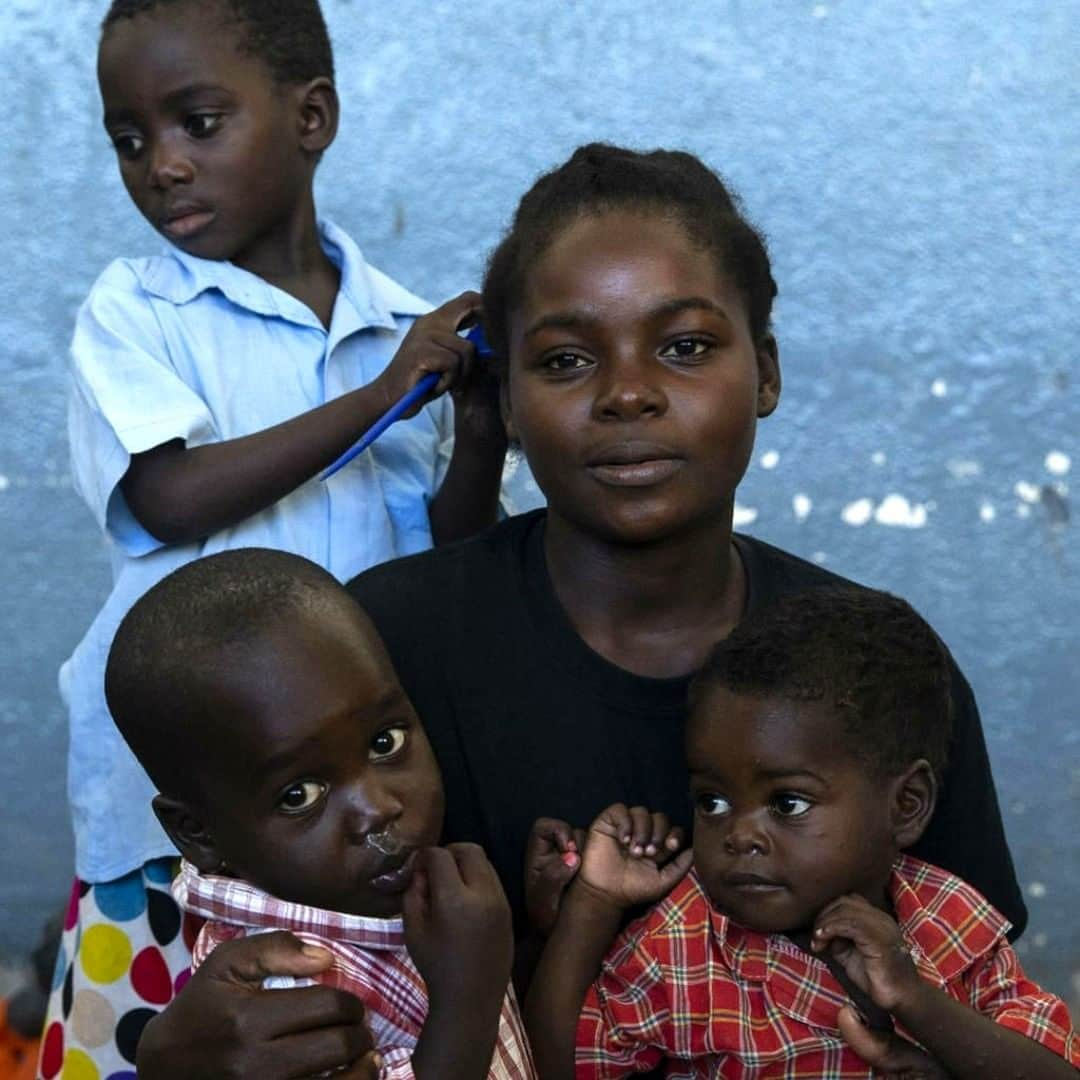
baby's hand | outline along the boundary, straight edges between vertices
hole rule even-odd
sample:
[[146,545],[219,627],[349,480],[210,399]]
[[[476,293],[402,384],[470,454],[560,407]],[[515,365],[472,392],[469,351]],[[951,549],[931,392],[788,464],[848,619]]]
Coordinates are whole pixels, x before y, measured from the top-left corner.
[[692,852],[689,848],[676,855],[683,842],[682,830],[671,826],[666,814],[651,812],[643,807],[628,808],[620,802],[607,808],[594,820],[588,832],[578,877],[582,887],[622,908],[655,901],[667,894],[689,869],[692,861]]
[[530,927],[546,938],[555,923],[564,892],[581,864],[580,854],[585,844],[585,831],[560,820],[540,817],[533,825],[527,843],[525,873],[525,905]]
[[[428,401],[461,382],[467,381],[476,358],[474,345],[458,333],[459,328],[474,321],[480,309],[480,295],[472,291],[466,291],[427,314],[417,319],[406,335],[392,360],[373,385],[380,390],[385,400],[384,408],[389,409],[428,373],[439,374],[439,381],[428,396]],[[419,405],[405,415],[412,416],[420,409]]]
[[892,1014],[919,989],[920,978],[895,920],[859,895],[852,894],[836,898],[820,912],[816,920],[810,946],[816,953],[828,950],[850,978],[880,1007]]
[[456,843],[443,848],[429,848],[419,851],[413,878],[404,896],[403,909],[405,937],[408,951],[428,987],[431,1000],[459,997],[478,1006],[488,998],[500,1003],[509,982],[513,950],[510,908],[493,867],[478,844]]

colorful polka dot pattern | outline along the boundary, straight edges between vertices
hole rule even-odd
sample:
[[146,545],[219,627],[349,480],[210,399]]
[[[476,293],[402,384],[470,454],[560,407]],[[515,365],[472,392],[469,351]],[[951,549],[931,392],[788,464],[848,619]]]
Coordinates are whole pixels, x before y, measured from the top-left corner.
[[39,1080],[135,1080],[134,1062],[137,1044],[146,1023],[173,999],[190,975],[190,951],[198,928],[197,921],[181,914],[168,890],[177,863],[172,859],[159,859],[116,881],[92,885],[75,880],[55,972],[38,1069]]

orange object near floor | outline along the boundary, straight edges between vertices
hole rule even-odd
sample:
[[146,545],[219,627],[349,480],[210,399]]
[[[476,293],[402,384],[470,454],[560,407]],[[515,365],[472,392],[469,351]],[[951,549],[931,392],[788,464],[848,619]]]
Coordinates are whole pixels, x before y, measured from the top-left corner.
[[7,1001],[0,998],[0,1080],[34,1080],[38,1055],[40,1047],[40,1038],[28,1039],[11,1029],[7,1022]]

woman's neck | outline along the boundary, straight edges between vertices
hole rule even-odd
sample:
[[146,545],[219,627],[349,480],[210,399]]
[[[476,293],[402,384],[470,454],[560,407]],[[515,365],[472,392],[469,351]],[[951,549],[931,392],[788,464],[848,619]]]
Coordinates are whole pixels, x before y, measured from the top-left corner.
[[592,649],[621,668],[647,677],[664,678],[688,675],[700,669],[716,642],[729,634],[743,614],[746,597],[745,571],[732,541],[730,519],[714,522],[653,544],[628,546],[611,543],[583,533],[567,520],[549,510],[545,531],[545,556],[556,596],[579,634]]

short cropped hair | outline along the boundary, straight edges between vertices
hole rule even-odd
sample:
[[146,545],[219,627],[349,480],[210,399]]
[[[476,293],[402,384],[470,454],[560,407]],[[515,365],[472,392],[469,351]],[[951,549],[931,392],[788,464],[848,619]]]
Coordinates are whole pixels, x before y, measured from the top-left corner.
[[318,0],[113,0],[102,22],[101,30],[103,37],[115,22],[163,7],[184,4],[217,10],[228,22],[236,25],[241,32],[241,47],[246,54],[260,59],[267,64],[276,82],[287,85],[306,82],[319,77],[334,78],[334,60],[328,32]]
[[951,665],[947,651],[933,630],[905,601],[886,593],[858,587],[818,587],[787,597],[746,618],[727,639],[721,641],[691,686],[691,710],[701,706],[712,687],[721,687],[734,694],[823,703],[838,714],[849,750],[883,777],[895,776],[914,760],[925,757],[939,779],[946,764],[952,725]]
[[711,169],[691,153],[662,149],[644,152],[602,143],[592,143],[578,148],[566,163],[542,176],[522,198],[509,229],[489,260],[482,289],[485,330],[498,362],[504,368],[507,356],[509,314],[521,300],[529,271],[562,229],[580,217],[620,210],[634,210],[665,215],[684,226],[692,243],[715,256],[724,272],[732,277],[746,304],[751,334],[756,345],[769,332],[772,304],[777,294],[764,237],[743,215],[738,198]]
[[174,795],[191,787],[185,743],[200,739],[207,726],[220,723],[211,699],[214,674],[230,661],[223,654],[233,646],[257,644],[263,634],[302,612],[335,604],[360,612],[355,602],[334,577],[312,561],[282,551],[258,548],[242,548],[216,554],[186,564],[153,586],[133,606],[119,626],[109,651],[104,678],[107,705],[122,735],[159,790]]

